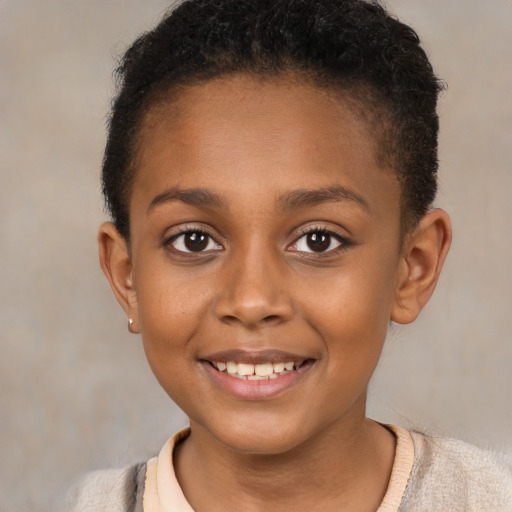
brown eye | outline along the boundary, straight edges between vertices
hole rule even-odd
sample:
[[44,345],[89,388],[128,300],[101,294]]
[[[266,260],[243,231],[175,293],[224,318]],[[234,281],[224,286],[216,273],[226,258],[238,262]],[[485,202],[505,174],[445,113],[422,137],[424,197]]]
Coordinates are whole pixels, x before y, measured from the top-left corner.
[[208,236],[202,233],[194,232],[184,234],[184,244],[187,249],[191,251],[202,251],[206,248],[208,244],[209,238]]
[[331,242],[331,236],[326,233],[308,233],[306,240],[307,245],[312,251],[317,252],[323,252],[330,248]]
[[322,230],[317,230],[306,233],[297,239],[288,250],[296,252],[313,253],[326,253],[335,250],[341,246],[346,247],[350,245],[349,241],[338,235],[337,234]]
[[221,250],[222,248],[213,238],[206,233],[199,231],[187,231],[172,238],[170,244],[175,251],[188,253],[195,252],[201,252],[217,250]]

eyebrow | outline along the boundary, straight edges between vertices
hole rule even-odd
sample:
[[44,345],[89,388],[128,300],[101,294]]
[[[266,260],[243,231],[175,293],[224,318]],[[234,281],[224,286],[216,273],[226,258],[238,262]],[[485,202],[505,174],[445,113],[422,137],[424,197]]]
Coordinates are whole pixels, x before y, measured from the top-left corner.
[[156,196],[149,205],[147,209],[147,215],[157,206],[174,201],[180,201],[186,204],[202,208],[213,207],[219,208],[225,205],[225,201],[217,194],[203,188],[181,189],[177,187],[173,187]]
[[372,209],[369,203],[360,195],[340,185],[337,185],[329,187],[310,190],[308,189],[300,189],[286,193],[278,199],[278,206],[285,212],[315,206],[327,202],[341,202],[346,201],[355,203],[372,215]]
[[[287,212],[315,206],[327,202],[336,202],[347,201],[356,203],[370,214],[372,214],[372,209],[369,203],[360,195],[340,185],[316,189],[300,189],[288,192],[279,197],[277,201],[278,208],[284,212]],[[216,208],[227,207],[227,204],[221,196],[205,188],[199,188],[181,189],[178,187],[173,187],[165,191],[158,195],[152,200],[147,209],[148,214],[159,205],[175,201],[180,201],[188,205],[205,208],[212,207]]]

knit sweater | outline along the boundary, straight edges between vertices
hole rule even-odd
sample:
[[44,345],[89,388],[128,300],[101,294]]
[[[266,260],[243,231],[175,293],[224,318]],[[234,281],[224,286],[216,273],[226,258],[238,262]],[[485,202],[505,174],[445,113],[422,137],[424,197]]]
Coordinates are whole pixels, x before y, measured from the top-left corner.
[[[395,459],[387,492],[377,512],[512,512],[512,462],[505,457],[489,451],[485,451],[458,440],[433,437],[395,427],[389,426],[397,438]],[[172,437],[164,446],[159,455],[145,463],[118,470],[104,470],[90,473],[71,493],[66,512],[194,512],[182,492],[176,478],[172,464],[172,455],[175,445],[188,436],[189,430],[184,430]]]

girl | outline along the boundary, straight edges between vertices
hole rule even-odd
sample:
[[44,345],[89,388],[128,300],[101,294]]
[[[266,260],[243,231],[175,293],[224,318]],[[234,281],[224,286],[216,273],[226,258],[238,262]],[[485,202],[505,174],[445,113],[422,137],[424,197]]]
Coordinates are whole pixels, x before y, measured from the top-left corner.
[[512,510],[512,480],[507,462],[458,441],[435,439],[370,420],[365,414],[367,386],[379,359],[390,320],[404,325],[415,320],[434,290],[451,242],[449,215],[431,207],[436,190],[438,120],[435,106],[440,86],[413,30],[389,16],[379,3],[356,0],[187,0],[129,48],[119,69],[120,87],[113,108],[103,166],[103,191],[113,220],[99,228],[100,262],[133,333],[141,333],[148,361],[162,387],[190,418],[190,428],[171,437],[156,457],[132,468],[91,474],[74,493],[74,510],[214,511],[307,510],[365,511]]

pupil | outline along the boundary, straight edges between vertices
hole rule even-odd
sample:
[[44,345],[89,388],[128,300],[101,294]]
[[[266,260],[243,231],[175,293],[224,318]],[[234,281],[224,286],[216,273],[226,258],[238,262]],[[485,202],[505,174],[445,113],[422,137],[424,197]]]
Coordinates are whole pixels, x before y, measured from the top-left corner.
[[310,233],[307,237],[307,242],[308,246],[311,250],[316,252],[320,252],[324,251],[329,248],[331,240],[330,239],[330,235],[323,233]]
[[208,243],[208,236],[201,233],[193,232],[185,235],[185,245],[189,251],[202,251],[207,247]]

